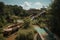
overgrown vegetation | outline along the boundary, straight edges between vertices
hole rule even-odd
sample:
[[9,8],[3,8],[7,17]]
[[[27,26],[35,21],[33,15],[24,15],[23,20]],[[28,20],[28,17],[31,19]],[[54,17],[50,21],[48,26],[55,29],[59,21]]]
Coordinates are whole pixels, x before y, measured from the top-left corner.
[[18,33],[18,37],[17,35],[16,40],[33,40],[35,32],[33,28],[29,28],[27,29],[20,29]]
[[0,40],[5,40],[5,39],[1,33],[0,36]]
[[[60,36],[60,0],[54,0],[53,3],[48,7],[50,8],[45,9],[44,7],[44,9],[46,12],[40,15],[32,20],[31,19],[29,16],[32,16],[30,15],[34,16],[40,13],[41,12],[39,11],[44,11],[42,10],[38,10],[39,12],[35,13],[36,11],[36,9],[24,10],[23,7],[15,5],[6,5],[2,2],[0,2],[0,40],[5,40],[5,39],[2,34],[3,31],[2,31],[5,26],[5,25],[9,24],[16,23],[18,19],[23,19],[24,21],[23,28],[19,30],[18,35],[16,39],[17,40],[33,40],[34,33],[35,31],[31,28],[33,28],[32,25],[38,25],[43,28],[44,27],[48,27],[51,31],[59,36]],[[32,12],[31,13],[31,11],[32,11]]]
[[50,17],[50,21],[49,24],[50,22],[50,27],[52,28],[50,28],[52,32],[59,36],[60,36],[60,0],[54,0],[50,7],[49,11],[48,11],[50,15],[52,15],[51,19]]

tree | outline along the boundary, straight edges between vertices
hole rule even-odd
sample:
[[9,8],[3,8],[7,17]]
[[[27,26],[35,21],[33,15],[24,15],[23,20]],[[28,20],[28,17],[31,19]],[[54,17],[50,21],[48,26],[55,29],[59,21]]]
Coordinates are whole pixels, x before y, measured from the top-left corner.
[[25,29],[26,29],[30,27],[31,27],[31,21],[29,17],[28,17],[24,19],[24,26],[23,24],[24,28]]
[[4,15],[3,14],[4,3],[2,2],[0,2],[0,15]]
[[13,5],[13,13],[18,16],[19,16],[22,11],[22,7],[20,6],[15,5],[14,7]]
[[[0,23],[4,23],[4,3],[2,2],[0,2]],[[2,26],[1,24],[0,26]]]
[[53,17],[52,18],[50,21],[51,22],[50,25],[51,23],[51,28],[52,32],[53,32],[59,35],[60,37],[60,0],[54,0],[54,1],[51,6],[50,12],[48,13],[51,13]]

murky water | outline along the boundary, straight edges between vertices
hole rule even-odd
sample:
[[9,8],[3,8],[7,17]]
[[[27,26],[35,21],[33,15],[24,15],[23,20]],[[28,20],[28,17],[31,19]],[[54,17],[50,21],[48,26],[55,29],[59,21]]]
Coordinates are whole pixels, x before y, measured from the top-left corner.
[[42,39],[47,40],[55,40],[57,39],[53,37],[55,36],[51,33],[46,32],[45,29],[41,28],[40,27],[35,25],[34,28],[41,37],[42,35]]

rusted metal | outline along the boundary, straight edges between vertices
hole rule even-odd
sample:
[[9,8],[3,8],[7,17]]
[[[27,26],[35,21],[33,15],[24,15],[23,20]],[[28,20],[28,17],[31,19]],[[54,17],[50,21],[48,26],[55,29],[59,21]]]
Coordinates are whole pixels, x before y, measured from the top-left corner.
[[17,24],[13,24],[4,29],[3,30],[3,36],[7,37],[8,36],[18,31],[19,29],[19,27],[20,29],[23,23],[15,23]]

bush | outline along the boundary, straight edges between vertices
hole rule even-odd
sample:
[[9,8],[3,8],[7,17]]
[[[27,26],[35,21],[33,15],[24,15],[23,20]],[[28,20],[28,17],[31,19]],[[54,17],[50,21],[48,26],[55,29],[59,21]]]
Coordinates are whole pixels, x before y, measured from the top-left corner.
[[0,40],[5,40],[5,39],[1,33],[0,36]]
[[31,27],[31,19],[27,17],[27,18],[24,19],[24,25],[23,23],[24,29],[26,29]]
[[17,35],[16,40],[33,40],[34,35],[34,31],[31,29],[26,29],[28,30],[22,29],[24,30],[20,30],[18,33],[18,37]]

